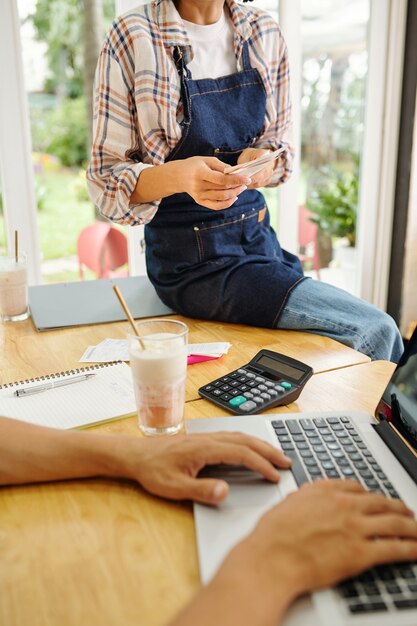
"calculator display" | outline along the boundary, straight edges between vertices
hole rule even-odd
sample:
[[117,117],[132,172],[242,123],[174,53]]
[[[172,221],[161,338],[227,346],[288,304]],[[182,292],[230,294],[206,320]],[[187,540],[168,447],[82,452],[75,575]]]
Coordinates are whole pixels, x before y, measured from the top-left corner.
[[305,373],[305,371],[292,367],[284,363],[276,361],[276,360],[270,357],[263,355],[256,361],[256,365],[264,366],[278,373],[291,378],[298,381],[302,378]]

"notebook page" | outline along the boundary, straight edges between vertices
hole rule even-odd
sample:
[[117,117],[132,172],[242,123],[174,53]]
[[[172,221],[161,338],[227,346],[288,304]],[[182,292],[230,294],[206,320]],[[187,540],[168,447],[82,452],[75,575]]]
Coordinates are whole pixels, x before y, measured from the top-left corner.
[[[118,363],[103,367],[82,370],[88,373],[96,373],[94,377],[65,386],[56,387],[31,395],[18,397],[14,394],[17,389],[35,387],[48,381],[34,381],[11,386],[0,389],[0,415],[35,424],[66,429],[76,428],[135,414],[136,406],[130,368],[124,363]],[[75,376],[80,376],[80,371],[73,374],[65,374],[57,380],[69,379]]]

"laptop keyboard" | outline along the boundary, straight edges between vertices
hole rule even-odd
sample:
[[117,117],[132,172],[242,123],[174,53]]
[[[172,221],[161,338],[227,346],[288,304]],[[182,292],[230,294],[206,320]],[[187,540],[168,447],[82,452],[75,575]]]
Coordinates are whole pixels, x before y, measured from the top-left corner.
[[[329,417],[310,419],[293,419],[272,422],[280,446],[288,457],[292,459],[292,472],[298,485],[326,478],[344,478],[357,480],[368,490],[381,493],[392,498],[401,498],[348,417]],[[368,571],[359,576],[343,581],[336,588],[351,615],[417,608],[417,563],[380,566]]]

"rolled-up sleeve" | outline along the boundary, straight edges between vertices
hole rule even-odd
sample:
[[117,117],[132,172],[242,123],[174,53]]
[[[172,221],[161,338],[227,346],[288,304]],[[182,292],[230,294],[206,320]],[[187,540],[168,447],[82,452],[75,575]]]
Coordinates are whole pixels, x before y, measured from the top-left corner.
[[287,46],[281,33],[278,28],[278,57],[279,61],[275,69],[272,63],[270,77],[272,85],[271,101],[267,107],[267,113],[264,133],[257,140],[253,147],[276,150],[281,147],[286,148],[280,157],[268,187],[273,187],[283,183],[289,178],[292,172],[294,153],[294,149],[292,141],[292,113],[290,89],[290,77]]
[[95,77],[94,99],[93,137],[90,162],[87,172],[87,183],[90,197],[102,215],[115,222],[133,225],[147,223],[153,218],[158,206],[158,202],[138,204],[131,204],[131,197],[142,171],[153,164],[142,162],[141,148],[138,133],[138,123],[134,95],[134,68],[129,66],[129,60],[116,58],[108,37],[103,47],[99,59]]

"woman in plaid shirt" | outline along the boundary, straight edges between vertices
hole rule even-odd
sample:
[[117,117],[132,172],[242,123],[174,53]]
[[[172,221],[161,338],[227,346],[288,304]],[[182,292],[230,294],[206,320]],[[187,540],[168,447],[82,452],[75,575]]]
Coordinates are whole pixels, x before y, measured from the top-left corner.
[[[282,249],[270,224],[266,202],[258,187],[282,185],[290,175],[293,151],[288,138],[291,122],[287,49],[279,27],[266,12],[231,0],[155,0],[116,19],[103,45],[96,73],[94,135],[88,178],[91,197],[103,215],[113,221],[130,225],[145,224],[147,273],[163,303],[186,316],[275,328],[297,329],[330,336],[374,358],[398,361],[404,347],[394,320],[381,311],[343,291],[321,282],[305,278],[298,257]],[[226,167],[247,162],[281,147],[280,157],[252,176],[225,172]]]

